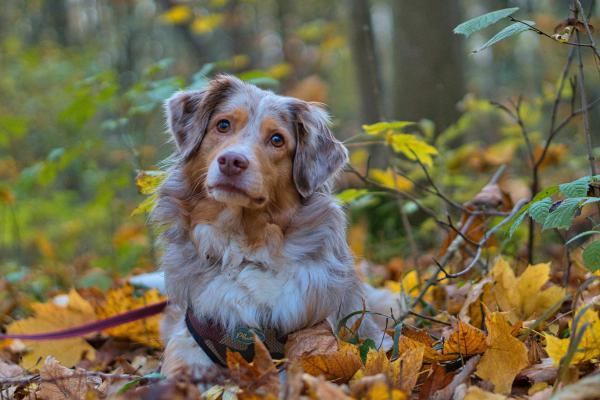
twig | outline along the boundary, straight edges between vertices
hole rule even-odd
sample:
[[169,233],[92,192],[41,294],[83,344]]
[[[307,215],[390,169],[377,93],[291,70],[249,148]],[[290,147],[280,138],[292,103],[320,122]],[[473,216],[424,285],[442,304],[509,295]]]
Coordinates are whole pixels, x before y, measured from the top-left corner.
[[473,268],[479,259],[483,248],[492,235],[494,234],[514,217],[519,211],[527,202],[527,199],[521,199],[516,203],[511,212],[508,216],[496,225],[491,229],[486,232],[484,236],[478,244],[475,256],[473,258],[467,267],[461,271],[453,274],[447,274],[447,278],[456,278],[466,274]]
[[573,46],[578,47],[584,47],[595,48],[591,44],[587,44],[570,42],[565,42],[559,41],[552,36],[541,30],[533,25],[530,24],[526,22],[510,16],[509,20],[513,22],[517,22],[527,26],[533,31],[541,35],[551,39],[556,42],[560,44]]

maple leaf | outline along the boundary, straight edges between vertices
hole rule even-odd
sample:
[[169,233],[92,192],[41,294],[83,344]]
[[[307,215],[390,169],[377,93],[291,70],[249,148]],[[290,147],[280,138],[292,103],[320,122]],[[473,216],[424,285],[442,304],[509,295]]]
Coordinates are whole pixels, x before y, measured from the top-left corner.
[[325,321],[312,327],[300,330],[293,333],[288,336],[285,346],[285,357],[292,362],[299,359],[304,356],[319,354],[323,354],[336,352],[339,348],[337,340],[328,322]]
[[550,263],[544,263],[528,266],[520,276],[516,277],[511,267],[501,256],[492,268],[491,275],[495,283],[494,292],[500,310],[509,312],[509,320],[514,323],[520,320],[528,320],[538,317],[562,299],[565,295],[565,289],[552,285],[542,291],[550,276]]
[[[33,334],[57,331],[91,322],[96,319],[93,307],[74,290],[71,290],[68,295],[57,296],[51,301],[47,303],[35,303],[31,306],[34,312],[34,316],[26,319],[16,321],[7,326],[7,333],[12,334]],[[21,365],[27,369],[32,369],[42,360],[51,355],[55,357],[62,364],[66,366],[73,366],[79,362],[84,354],[89,359],[95,359],[95,350],[82,337],[47,341],[23,341],[29,350],[22,358]]]
[[461,321],[458,321],[449,337],[444,343],[443,354],[459,354],[465,357],[485,352],[487,348],[485,333],[469,324]]
[[[577,347],[577,350],[572,358],[571,362],[575,364],[591,360],[600,357],[600,319],[597,312],[592,307],[585,309],[582,306],[575,315],[581,315],[578,324],[578,329],[581,329],[583,325],[588,324]],[[571,338],[561,339],[545,332],[546,345],[545,349],[555,365],[559,365],[561,359],[567,354]],[[569,327],[571,327],[572,321],[569,321]]]
[[[127,284],[119,288],[109,290],[104,300],[96,309],[96,313],[99,318],[106,318],[112,316],[165,300],[158,290],[152,289],[145,292],[142,296],[135,297],[133,285]],[[104,332],[111,336],[127,338],[139,343],[147,345],[156,348],[161,348],[160,333],[160,315],[145,318],[145,319],[124,324],[111,328],[105,330]]]
[[476,373],[480,378],[487,380],[494,384],[495,388],[495,392],[503,394],[510,393],[513,381],[517,374],[523,369],[528,366],[528,352],[525,345],[511,334],[511,327],[508,323],[503,313],[497,312],[486,315],[486,325],[488,329],[487,345],[488,347],[478,365]]

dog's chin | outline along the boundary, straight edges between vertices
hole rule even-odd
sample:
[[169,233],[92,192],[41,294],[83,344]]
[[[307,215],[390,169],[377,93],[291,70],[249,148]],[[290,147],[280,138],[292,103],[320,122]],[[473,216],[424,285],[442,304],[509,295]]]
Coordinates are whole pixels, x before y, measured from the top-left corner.
[[220,184],[208,188],[208,195],[216,201],[224,204],[228,206],[250,208],[261,208],[266,202],[266,197],[259,195],[251,195],[246,191],[235,186],[226,184]]

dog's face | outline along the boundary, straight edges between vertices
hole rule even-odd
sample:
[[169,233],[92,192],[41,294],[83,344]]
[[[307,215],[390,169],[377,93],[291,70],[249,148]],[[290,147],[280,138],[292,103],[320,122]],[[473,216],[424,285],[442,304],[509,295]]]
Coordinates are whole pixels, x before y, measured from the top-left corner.
[[343,145],[334,138],[328,128],[328,117],[325,111],[318,106],[295,99],[276,95],[228,76],[221,76],[211,82],[206,90],[199,92],[181,92],[172,97],[167,104],[169,124],[178,147],[178,152],[191,186],[223,205],[257,209],[280,202],[282,197],[307,198],[337,172],[347,159],[347,154]]

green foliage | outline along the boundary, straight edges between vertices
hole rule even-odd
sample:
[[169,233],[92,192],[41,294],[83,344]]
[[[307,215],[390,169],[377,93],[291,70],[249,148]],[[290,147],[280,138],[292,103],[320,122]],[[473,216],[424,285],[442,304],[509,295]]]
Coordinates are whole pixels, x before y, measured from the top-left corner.
[[[520,211],[514,218],[509,229],[509,237],[513,235],[528,214],[536,223],[542,225],[542,230],[553,229],[570,229],[574,219],[578,214],[582,207],[600,202],[600,198],[587,195],[590,190],[590,185],[595,184],[600,180],[600,176],[584,176],[573,181],[548,187],[540,192],[526,205]],[[586,247],[583,253],[584,264],[592,271],[598,270],[600,261],[600,255],[598,248],[600,241],[596,241]],[[582,238],[599,233],[599,231],[590,230],[579,234],[569,240],[566,245],[573,243]],[[558,194],[563,195],[563,199],[553,201],[552,196]]]
[[502,19],[507,17],[513,14],[520,9],[518,7],[513,7],[494,11],[479,16],[464,22],[454,28],[453,32],[457,34],[461,34],[467,37],[476,32],[489,26],[494,24]]
[[[531,29],[529,26],[521,22],[515,22],[500,31],[480,47],[472,52],[476,53],[482,51],[503,40]],[[523,21],[530,25],[535,25],[535,22],[531,21]]]

